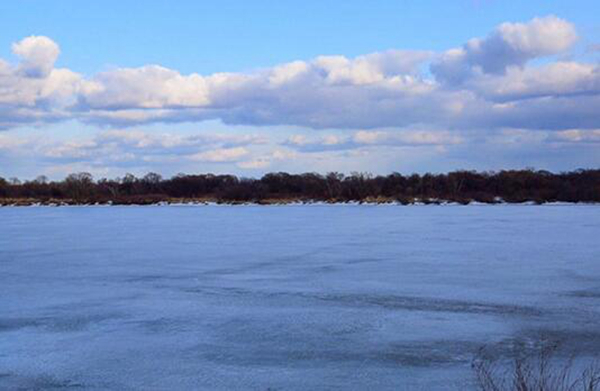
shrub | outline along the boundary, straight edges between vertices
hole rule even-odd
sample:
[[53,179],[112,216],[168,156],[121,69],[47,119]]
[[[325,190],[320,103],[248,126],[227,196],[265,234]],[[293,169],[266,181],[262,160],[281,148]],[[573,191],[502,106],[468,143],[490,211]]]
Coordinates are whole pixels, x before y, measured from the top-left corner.
[[[581,360],[576,360],[572,357],[560,359],[556,353],[558,344],[543,342],[531,352],[523,348],[516,354],[514,359],[509,361],[496,359],[487,355],[482,350],[472,364],[479,389],[483,391],[592,391],[600,389],[600,371],[598,365],[594,362],[587,364]],[[579,363],[578,370],[574,369],[574,362]]]

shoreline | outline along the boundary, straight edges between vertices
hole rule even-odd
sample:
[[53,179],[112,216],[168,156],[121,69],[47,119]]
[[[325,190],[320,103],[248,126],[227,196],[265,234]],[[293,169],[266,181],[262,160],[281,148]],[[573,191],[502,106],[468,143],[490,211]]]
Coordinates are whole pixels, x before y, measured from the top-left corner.
[[17,206],[40,205],[56,206],[69,205],[140,205],[173,204],[278,205],[322,203],[329,204],[399,204],[403,205],[424,204],[534,204],[538,205],[557,202],[574,203],[600,203],[600,169],[594,170],[579,170],[554,174],[546,171],[516,170],[493,172],[457,171],[441,174],[414,174],[407,176],[395,173],[384,176],[356,173],[347,176],[337,173],[320,174],[316,173],[290,174],[282,172],[265,174],[260,178],[240,178],[230,175],[197,174],[193,175],[179,174],[169,179],[163,179],[159,174],[149,173],[140,179],[130,174],[122,178],[94,180],[90,173],[73,173],[63,180],[50,182],[45,178],[22,182],[15,178],[8,182],[0,177],[0,206]]
[[408,201],[400,201],[392,199],[372,199],[344,201],[340,200],[313,200],[291,199],[270,199],[247,201],[237,201],[202,198],[195,199],[191,198],[175,198],[163,200],[128,200],[124,201],[104,200],[100,201],[90,200],[54,199],[44,200],[28,198],[20,199],[0,199],[0,208],[5,207],[57,207],[112,206],[295,206],[310,205],[371,206],[499,206],[503,205],[526,206],[578,206],[591,206],[600,205],[600,203],[592,202],[547,201],[539,202],[528,200],[520,202],[510,202],[500,199],[496,199],[491,202],[486,202],[474,200],[462,200],[420,199],[416,198]]

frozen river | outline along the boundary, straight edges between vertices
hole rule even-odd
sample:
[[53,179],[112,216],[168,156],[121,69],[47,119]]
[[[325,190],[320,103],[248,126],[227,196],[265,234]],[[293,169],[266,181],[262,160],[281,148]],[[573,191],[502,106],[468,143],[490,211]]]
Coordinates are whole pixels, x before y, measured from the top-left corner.
[[51,207],[0,208],[0,389],[165,390],[438,390],[467,388],[472,380],[470,362],[480,347],[504,356],[515,343],[533,341],[541,335],[562,340],[579,354],[592,355],[600,351],[600,206],[389,206],[314,205],[308,206]]

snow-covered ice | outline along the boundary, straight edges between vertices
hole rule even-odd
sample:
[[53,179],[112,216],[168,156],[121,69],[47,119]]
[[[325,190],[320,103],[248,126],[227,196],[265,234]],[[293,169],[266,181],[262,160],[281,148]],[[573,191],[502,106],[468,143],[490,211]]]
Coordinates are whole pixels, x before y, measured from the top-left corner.
[[185,389],[242,390],[467,389],[472,379],[470,361],[482,346],[504,355],[514,341],[534,340],[541,334],[562,340],[581,355],[600,353],[600,205],[407,206],[341,205],[251,206],[0,208],[0,389],[50,389],[70,387],[87,390],[181,390]]

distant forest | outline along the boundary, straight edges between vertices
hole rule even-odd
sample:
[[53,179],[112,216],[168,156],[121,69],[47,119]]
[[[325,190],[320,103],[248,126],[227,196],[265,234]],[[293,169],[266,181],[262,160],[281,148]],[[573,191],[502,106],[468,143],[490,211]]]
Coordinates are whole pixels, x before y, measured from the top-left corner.
[[295,202],[368,202],[379,203],[398,202],[404,204],[419,202],[427,203],[454,202],[465,204],[473,201],[487,203],[507,202],[512,203],[533,202],[537,203],[554,202],[600,202],[600,170],[579,170],[561,173],[530,170],[512,170],[496,172],[456,171],[445,174],[403,175],[396,173],[384,176],[375,176],[363,173],[344,175],[336,172],[323,175],[313,173],[295,174],[281,173],[269,173],[259,179],[213,174],[188,175],[180,174],[165,180],[159,174],[151,173],[139,178],[129,174],[121,178],[96,180],[88,173],[71,174],[61,181],[49,181],[43,175],[32,181],[22,182],[15,178],[8,180],[0,178],[0,205],[61,204],[152,204],[162,202],[185,202],[254,203],[265,204]]

